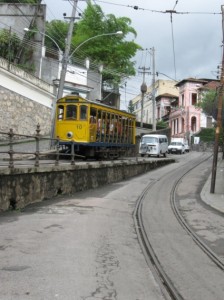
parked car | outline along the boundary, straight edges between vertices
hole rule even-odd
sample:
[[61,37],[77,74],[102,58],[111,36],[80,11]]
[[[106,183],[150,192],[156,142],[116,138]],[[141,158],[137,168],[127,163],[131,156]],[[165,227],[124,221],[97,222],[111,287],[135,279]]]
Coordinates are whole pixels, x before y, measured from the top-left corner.
[[184,154],[185,152],[185,147],[183,143],[179,142],[171,142],[171,143],[168,147],[168,153]]
[[157,155],[155,156],[160,157],[158,156],[163,155],[165,158],[168,151],[168,139],[166,135],[156,135],[150,134],[152,135],[143,135],[140,141],[139,150],[139,155],[140,153],[141,157],[144,157],[144,155],[148,155],[148,157]]
[[188,144],[184,144],[185,150],[185,152],[189,152],[190,150],[190,148]]

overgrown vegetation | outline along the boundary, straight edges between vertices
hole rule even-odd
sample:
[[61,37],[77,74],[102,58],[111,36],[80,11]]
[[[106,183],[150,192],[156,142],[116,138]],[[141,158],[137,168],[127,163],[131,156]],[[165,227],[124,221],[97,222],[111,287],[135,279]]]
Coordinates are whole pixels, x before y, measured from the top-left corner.
[[[218,103],[219,99],[219,95],[218,90],[210,90],[206,92],[205,92],[203,96],[201,101],[198,104],[198,105],[206,115],[211,116],[217,121]],[[215,138],[215,128],[204,128],[206,129],[202,129],[200,133],[196,135],[200,137],[200,141],[205,142],[214,142]],[[224,135],[223,126],[224,128],[224,102],[223,100],[222,109],[222,126],[221,131],[219,135],[219,145],[223,145]]]
[[160,129],[164,128],[168,128],[169,126],[170,125],[166,122],[162,120],[161,120],[157,122],[156,127],[159,127]]
[[203,142],[214,142],[215,136],[215,128],[203,128],[200,132],[199,134],[198,132],[196,136],[199,137],[200,137],[200,141]]
[[[201,108],[202,108],[202,110],[207,116],[211,116],[217,121],[218,103],[218,96],[219,98],[218,91],[216,90],[210,90],[205,93],[204,94],[201,101],[199,102],[197,106]],[[222,113],[222,126],[224,126],[224,98],[223,96]]]
[[15,63],[24,70],[28,72],[33,73],[35,70],[34,63],[30,63],[32,56],[32,52],[33,52],[32,48],[27,48],[23,49],[23,62],[18,64],[17,59],[18,53],[20,52],[21,48],[21,41],[19,37],[14,33],[13,33],[9,30],[5,29],[1,29],[0,32],[0,57],[2,57],[6,59],[9,63]]
[[11,33],[11,31],[6,29],[2,29],[1,31],[0,29],[0,56],[6,59],[11,62],[13,61],[20,47],[20,40],[16,34],[15,33]]

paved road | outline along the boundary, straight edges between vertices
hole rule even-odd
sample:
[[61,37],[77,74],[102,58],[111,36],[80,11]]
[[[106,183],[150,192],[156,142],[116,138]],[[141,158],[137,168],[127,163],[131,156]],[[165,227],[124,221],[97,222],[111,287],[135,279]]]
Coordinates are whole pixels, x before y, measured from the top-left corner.
[[132,213],[137,199],[149,181],[149,173],[131,180],[109,185],[103,188],[77,194],[73,197],[63,198],[34,205],[27,208],[23,211],[1,214],[0,219],[0,300],[22,300],[26,299],[45,300],[59,299],[64,300],[91,300],[95,299],[122,300],[162,300],[163,298],[159,288],[146,264],[137,239],[132,217]]
[[163,269],[182,297],[186,300],[219,300],[224,299],[224,273],[203,251],[195,242],[185,229],[181,226],[172,209],[170,195],[173,189],[173,184],[178,181],[187,170],[191,170],[186,177],[182,178],[176,192],[176,197],[177,205],[185,219],[198,235],[222,258],[224,255],[224,235],[223,214],[218,213],[213,210],[202,202],[200,198],[200,192],[205,182],[211,171],[212,160],[206,161],[193,170],[190,169],[209,155],[204,153],[200,154],[195,152],[188,156],[182,157],[182,161],[179,164],[179,168],[174,169],[173,165],[166,166],[163,178],[158,172],[153,172],[151,177],[155,183],[147,192],[143,206],[144,225],[150,242]]
[[[132,215],[137,199],[149,183],[159,179],[162,174],[173,169],[182,167],[192,156],[197,157],[200,153],[196,153],[177,156],[176,163],[123,182],[112,184],[96,190],[76,194],[70,197],[60,198],[29,206],[25,210],[5,213],[0,215],[0,300],[22,300],[26,299],[39,300],[57,299],[70,300],[97,300],[101,299],[114,300],[163,300],[163,296],[158,285],[146,264],[136,236]],[[155,198],[155,203],[159,203],[159,199]]]

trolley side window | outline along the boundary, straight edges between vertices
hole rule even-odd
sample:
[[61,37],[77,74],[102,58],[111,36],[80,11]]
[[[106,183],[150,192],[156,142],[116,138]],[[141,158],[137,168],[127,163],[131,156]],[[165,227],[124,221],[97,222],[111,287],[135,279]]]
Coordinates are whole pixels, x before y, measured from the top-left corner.
[[80,120],[87,120],[87,115],[88,107],[84,105],[81,105],[80,108]]
[[64,114],[64,106],[63,105],[59,105],[58,107],[57,114],[57,119],[60,120],[58,121],[63,120]]
[[90,111],[90,124],[95,124],[97,121],[97,112],[96,108],[92,108],[91,106]]
[[76,120],[77,118],[77,106],[75,105],[67,105],[66,110],[66,119],[71,119]]

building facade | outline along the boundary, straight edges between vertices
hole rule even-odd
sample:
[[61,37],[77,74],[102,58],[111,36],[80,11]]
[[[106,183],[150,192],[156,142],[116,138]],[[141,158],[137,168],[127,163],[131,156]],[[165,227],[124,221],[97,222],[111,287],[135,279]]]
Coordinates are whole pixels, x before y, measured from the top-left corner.
[[201,79],[190,78],[180,81],[176,85],[179,89],[179,96],[176,102],[174,102],[171,106],[169,118],[169,125],[171,129],[171,137],[182,137],[186,139],[190,142],[190,137],[201,130],[201,128],[207,128],[212,126],[212,119],[210,116],[206,116],[202,111],[202,109],[198,106],[199,100],[201,100],[202,92],[204,86],[208,86],[209,83],[214,82],[218,85],[218,82],[211,79]]
[[[155,94],[155,114],[156,122],[161,121],[161,120],[168,123],[171,130],[171,137],[181,137],[187,139],[190,143],[190,137],[201,130],[201,128],[213,127],[213,121],[211,116],[207,116],[203,113],[201,108],[197,105],[207,91],[211,89],[216,89],[220,84],[218,80],[208,79],[202,79],[188,78],[177,82],[169,80],[157,80],[154,87],[152,86],[148,87],[143,100],[143,123],[147,123],[152,124],[153,117],[152,119],[153,109],[152,110],[153,91]],[[141,107],[142,95],[139,95],[132,100],[135,109],[135,113],[139,122],[141,118]]]
[[171,102],[178,98],[179,93],[178,91],[178,87],[175,86],[177,82],[170,80],[157,80],[154,86],[152,85],[148,87],[143,99],[142,100],[142,95],[139,95],[132,100],[134,107],[134,112],[136,115],[137,121],[141,121],[141,105],[143,100],[143,119],[143,123],[152,124],[153,120],[153,98],[155,98],[155,117],[157,122],[163,120],[164,116],[169,115],[170,105]]

